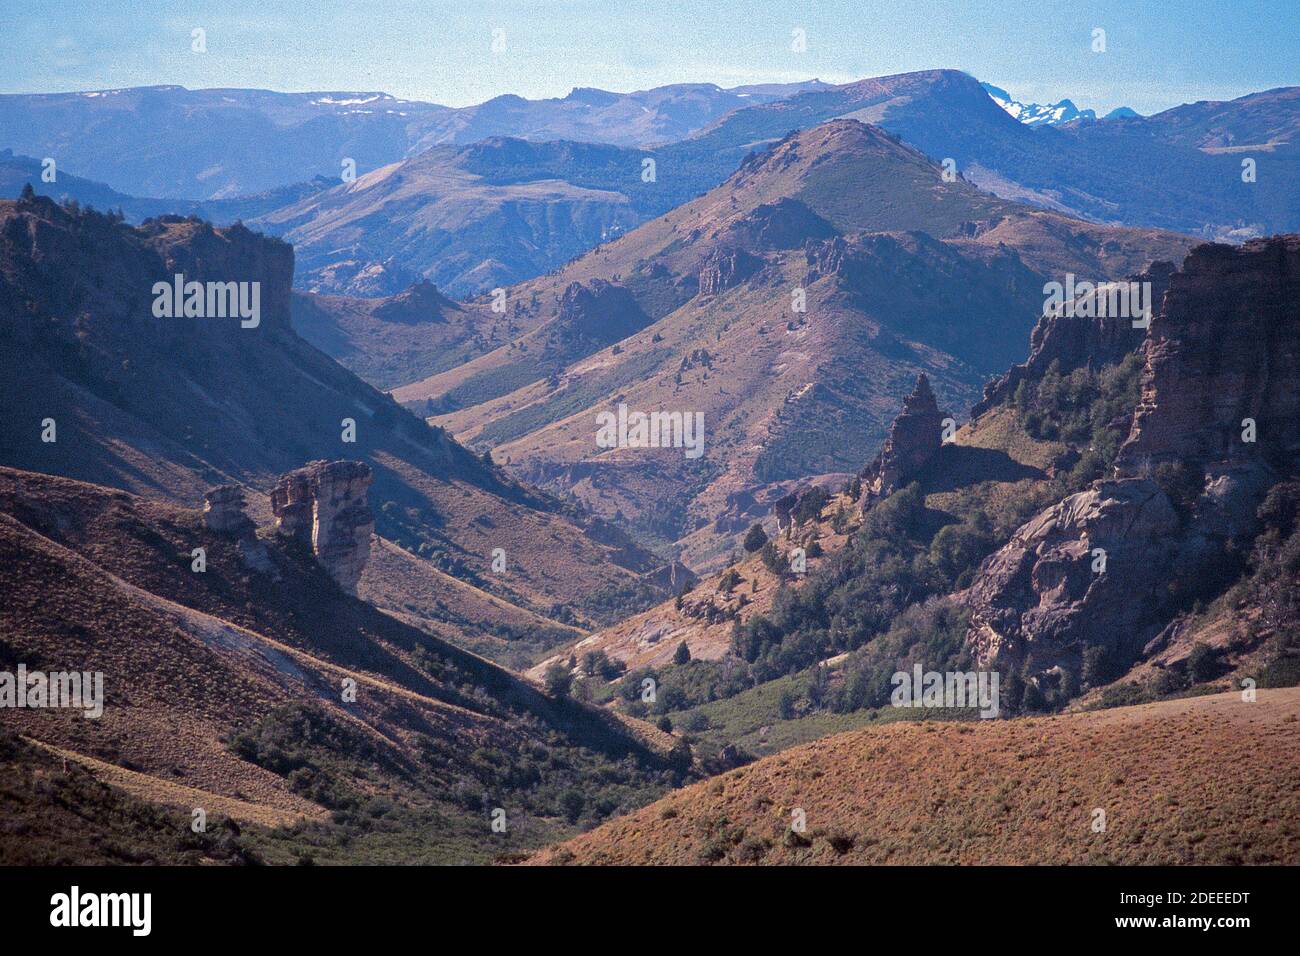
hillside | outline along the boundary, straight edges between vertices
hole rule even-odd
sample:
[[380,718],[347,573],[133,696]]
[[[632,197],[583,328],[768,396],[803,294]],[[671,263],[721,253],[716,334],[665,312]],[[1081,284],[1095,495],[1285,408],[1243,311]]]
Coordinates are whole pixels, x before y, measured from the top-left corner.
[[[673,728],[716,770],[833,732],[908,716],[890,707],[890,679],[899,669],[996,670],[1003,676],[1005,713],[1038,714],[1085,706],[1126,704],[1240,686],[1285,687],[1300,681],[1300,634],[1295,625],[1300,589],[1300,520],[1295,403],[1296,237],[1284,236],[1237,246],[1201,245],[1177,269],[1166,262],[1139,276],[1159,304],[1146,331],[1119,317],[1045,313],[1033,330],[1029,358],[989,384],[970,421],[943,439],[943,408],[924,376],[915,382],[876,457],[844,488],[793,487],[780,499],[746,501],[740,527],[760,521],[766,534],[746,533],[747,549],[758,552],[699,582],[675,599],[582,639],[537,666],[534,675],[569,663],[591,697]],[[1258,423],[1256,441],[1243,441],[1242,421]],[[810,558],[802,574],[791,565],[800,546]],[[652,700],[639,697],[647,678],[658,688]]]
[[[636,804],[674,780],[666,745],[655,751],[606,714],[544,697],[530,685],[346,594],[327,576],[328,566],[275,528],[223,531],[198,512],[67,479],[0,468],[0,664],[6,669],[98,671],[103,674],[103,714],[95,720],[43,708],[7,711],[5,731],[38,741],[47,751],[134,798],[185,811],[200,806],[245,828],[239,845],[277,862],[307,854],[328,861],[448,862],[486,859],[547,838],[558,829]],[[487,813],[501,805],[513,819],[508,832],[493,842]],[[42,758],[6,742],[3,757],[32,772]],[[32,832],[24,856],[40,860],[54,827]],[[194,572],[189,555],[196,546],[206,550],[206,570]],[[26,806],[40,795],[20,789],[3,795]],[[582,778],[599,771],[609,789],[587,787]],[[575,788],[582,796],[576,810],[561,798]],[[121,825],[115,816],[102,822],[104,833]],[[113,836],[130,847],[130,832]]]
[[[621,596],[663,594],[641,577],[659,562],[604,526],[512,481],[436,429],[429,427],[298,337],[289,321],[293,249],[237,226],[219,230],[199,221],[165,217],[135,229],[98,214],[68,211],[40,198],[0,204],[0,357],[5,405],[13,411],[0,426],[4,464],[92,481],[195,506],[212,486],[238,482],[261,502],[277,475],[317,458],[358,457],[374,469],[378,532],[449,573],[537,613],[568,606],[572,622],[609,615]],[[255,325],[236,318],[153,318],[152,286],[179,273],[191,281],[260,283],[260,312]],[[505,549],[505,570],[490,572],[495,548]]]
[[293,242],[299,261],[298,287],[317,292],[371,295],[396,293],[416,278],[428,279],[457,297],[477,293],[547,272],[611,236],[632,228],[646,217],[646,196],[662,204],[648,211],[668,209],[673,199],[640,186],[640,154],[633,150],[591,144],[563,143],[530,144],[520,140],[494,139],[464,147],[439,146],[375,170],[253,220],[253,225]]
[[512,320],[475,305],[455,302],[430,283],[421,281],[395,294],[370,298],[294,292],[291,303],[292,327],[302,338],[378,389],[384,390],[447,369],[477,356],[510,333]]
[[[766,153],[752,157],[723,185],[576,260],[558,272],[508,290],[507,301],[521,314],[519,336],[465,364],[393,391],[394,397],[477,448],[491,448],[495,459],[529,482],[576,495],[590,510],[681,552],[696,569],[711,569],[749,525],[725,519],[739,497],[763,498],[766,484],[857,469],[880,440],[906,388],[925,370],[948,409],[971,405],[983,380],[1022,357],[1027,334],[1042,305],[1044,280],[1067,271],[1113,277],[1141,270],[1150,259],[1181,256],[1189,241],[1167,234],[1096,226],[998,199],[959,179],[946,183],[939,167],[880,129],[845,119],[792,135]],[[704,414],[708,451],[694,461],[675,451],[594,448],[595,415],[620,404],[639,410],[685,410]],[[805,312],[794,311],[794,296],[802,294]]]
[[[1300,742],[1300,688],[1260,692],[1257,702],[1244,703],[1237,692],[1099,712],[1010,721],[902,724],[838,735],[796,748],[683,790],[628,816],[532,857],[534,863],[630,865],[999,864],[1295,864],[1300,858],[1300,840],[1292,823],[1299,812],[1300,768],[1293,757]],[[791,827],[793,809],[803,810],[807,829],[797,834]],[[1105,810],[1105,830],[1094,832],[1095,809]]]

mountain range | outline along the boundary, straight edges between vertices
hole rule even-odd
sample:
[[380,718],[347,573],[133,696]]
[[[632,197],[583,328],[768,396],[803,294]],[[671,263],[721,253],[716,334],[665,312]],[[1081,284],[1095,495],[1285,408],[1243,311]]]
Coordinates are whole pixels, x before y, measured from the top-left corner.
[[323,92],[289,93],[244,89],[188,89],[178,86],[156,86],[69,93],[0,95],[0,129],[5,130],[5,146],[32,157],[54,156],[69,170],[128,194],[197,200],[222,199],[259,192],[322,175],[338,180],[343,159],[352,159],[358,172],[368,172],[434,146],[467,144],[502,134],[529,140],[583,140],[626,146],[650,145],[680,139],[730,111],[827,86],[816,81],[721,88],[712,84],[681,84],[624,94],[580,87],[561,99],[530,100],[508,94],[474,106],[455,108],[399,98],[381,92]]
[[[556,249],[557,224],[590,248],[721,184],[751,151],[768,149],[790,132],[841,117],[870,122],[895,134],[939,164],[948,162],[967,180],[1003,198],[1036,205],[1093,222],[1168,229],[1208,238],[1246,237],[1298,228],[1294,88],[1248,96],[1227,104],[1196,104],[1149,116],[1035,129],[1015,121],[971,77],[953,70],[885,77],[813,91],[731,112],[686,139],[645,150],[491,141],[467,151],[421,156],[257,221],[272,232],[284,230],[329,261],[420,265],[415,271],[436,282],[479,292],[559,265],[574,253],[572,245]],[[1267,173],[1244,183],[1241,161],[1251,149]],[[353,292],[337,283],[320,283],[319,291]],[[654,182],[643,181],[647,159],[654,162]],[[402,229],[375,223],[379,219],[412,224]]]
[[[467,109],[463,129],[446,118],[460,112],[368,94],[282,94],[149,88],[90,94],[0,97],[0,123],[21,166],[0,178],[12,198],[26,177],[42,193],[119,206],[134,219],[163,212],[199,215],[223,225],[241,217],[301,248],[300,288],[324,293],[375,296],[395,294],[422,277],[458,297],[524,281],[720,184],[752,150],[768,148],[791,131],[837,118],[863,119],[894,133],[938,163],[949,162],[969,181],[997,195],[1101,223],[1169,229],[1206,238],[1240,238],[1296,229],[1297,87],[1271,90],[1224,103],[1193,103],[1150,116],[1031,126],[1015,121],[974,78],[956,71],[940,70],[874,78],[837,86],[816,83],[726,91],[690,86],[623,95],[578,91],[563,100],[494,102]],[[688,117],[660,137],[633,135],[619,122],[598,119],[607,113],[656,117],[679,109]],[[56,156],[63,184],[34,180],[35,157]],[[250,158],[229,153],[250,141],[277,144]],[[90,137],[107,146],[83,158],[72,146]],[[217,122],[246,134],[219,141],[209,132]],[[214,190],[175,179],[181,174],[225,183]],[[355,179],[343,181],[342,160],[355,162]],[[1254,180],[1243,181],[1243,159],[1256,163]],[[645,180],[647,159],[654,161],[653,180]]]
[[[693,568],[724,559],[751,521],[747,504],[766,500],[780,482],[816,474],[852,471],[884,436],[900,392],[924,369],[950,407],[970,405],[987,376],[1017,359],[1042,303],[1042,287],[1050,276],[1072,272],[1114,279],[1186,252],[1189,240],[1172,234],[1097,226],[995,198],[958,179],[948,184],[940,167],[887,133],[854,120],[837,120],[791,136],[749,161],[715,190],[574,261],[560,271],[507,291],[521,332],[480,357],[392,392],[402,404],[435,412],[431,421],[497,458],[523,479],[577,497],[598,514],[681,547]],[[642,409],[692,409],[704,413],[710,453],[696,462],[662,450],[647,469],[644,453],[593,446],[595,415],[620,404]]]

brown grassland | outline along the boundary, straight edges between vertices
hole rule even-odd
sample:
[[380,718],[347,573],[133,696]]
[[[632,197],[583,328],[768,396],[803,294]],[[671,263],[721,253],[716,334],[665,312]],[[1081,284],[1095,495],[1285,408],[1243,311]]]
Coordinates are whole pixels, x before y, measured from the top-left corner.
[[[827,737],[670,794],[656,803],[533,857],[533,863],[622,864],[1296,864],[1300,858],[1300,688],[1258,691],[1258,701],[1246,704],[1236,692],[1094,712],[1005,721],[900,723]],[[806,831],[792,832],[792,810],[806,813]],[[1106,811],[1105,832],[1093,832],[1095,808]]]

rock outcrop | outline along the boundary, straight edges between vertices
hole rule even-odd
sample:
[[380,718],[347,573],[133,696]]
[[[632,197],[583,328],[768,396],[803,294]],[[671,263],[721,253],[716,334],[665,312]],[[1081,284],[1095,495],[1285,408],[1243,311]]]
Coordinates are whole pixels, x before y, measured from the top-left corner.
[[308,541],[318,562],[345,591],[353,592],[369,557],[370,539],[374,529],[374,515],[367,504],[367,491],[372,480],[371,469],[363,462],[341,460],[332,462],[318,461],[281,476],[271,494],[272,509],[277,519],[277,529],[282,535]]
[[685,565],[679,561],[673,560],[667,564],[642,576],[642,579],[673,594],[680,593],[683,588],[693,588],[698,580],[698,576]]
[[1132,657],[1146,641],[1147,615],[1162,602],[1156,591],[1166,580],[1180,521],[1164,492],[1148,479],[1101,481],[1091,489],[1071,496],[1050,507],[1020,528],[1008,543],[985,561],[966,596],[972,615],[967,641],[979,666],[1022,667],[1040,673],[1060,665],[1078,674],[1084,648],[1098,644],[1118,658]]
[[[1076,300],[1074,308],[1043,313],[1032,331],[1028,358],[985,386],[982,399],[972,410],[972,417],[976,417],[1013,394],[1020,382],[1040,380],[1054,361],[1062,375],[1083,367],[1097,368],[1121,361],[1127,354],[1140,348],[1147,333],[1145,327],[1134,328],[1132,317],[1111,314],[1109,309],[1086,308]],[[1154,262],[1143,272],[1129,277],[1124,281],[1148,283],[1154,320],[1161,313],[1163,300],[1175,268],[1171,262]],[[1094,291],[1090,298],[1097,299],[1098,293]],[[1096,315],[1104,310],[1107,315]]]
[[736,249],[711,251],[702,261],[699,272],[699,295],[703,297],[714,296],[742,282],[757,272],[762,267],[762,260],[742,250]]
[[887,439],[880,453],[863,473],[866,501],[887,496],[915,478],[941,447],[944,413],[940,411],[926,375],[922,373],[918,378],[915,388],[906,398],[902,410],[891,426]]
[[447,313],[462,312],[463,308],[440,292],[435,284],[423,279],[390,298],[373,311],[374,317],[386,322],[405,324],[419,324],[447,321]]
[[[1300,236],[1283,236],[1235,247],[1203,245],[1189,254],[1181,271],[1171,275],[1163,306],[1154,316],[1144,347],[1143,393],[1114,477],[1046,509],[1016,532],[1010,542],[983,562],[965,598],[972,615],[966,642],[982,666],[1025,668],[1034,677],[1059,667],[1078,674],[1085,649],[1101,648],[1118,674],[1128,667],[1174,615],[1179,595],[1214,597],[1256,532],[1257,506],[1281,472],[1295,472],[1300,441]],[[1242,441],[1242,418],[1256,420],[1258,441]]]
[[759,250],[800,248],[809,240],[829,239],[837,234],[835,228],[801,201],[788,197],[783,197],[774,202],[761,204],[728,226],[726,233],[727,244],[743,249]]
[[645,327],[650,321],[628,289],[603,280],[593,280],[589,285],[573,281],[560,296],[556,326],[565,338],[581,338],[598,343],[615,343]]
[[254,531],[254,524],[244,511],[245,501],[243,489],[237,485],[224,485],[210,489],[205,493],[203,516],[205,525],[208,529],[218,533],[246,537]]

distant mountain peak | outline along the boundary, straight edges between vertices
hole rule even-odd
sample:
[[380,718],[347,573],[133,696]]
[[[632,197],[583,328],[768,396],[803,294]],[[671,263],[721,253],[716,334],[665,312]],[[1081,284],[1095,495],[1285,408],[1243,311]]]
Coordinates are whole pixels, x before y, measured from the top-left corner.
[[[999,107],[1023,124],[1031,126],[1056,126],[1076,120],[1097,120],[1096,112],[1091,109],[1079,109],[1073,101],[1067,98],[1048,104],[1028,103],[1017,100],[1006,90],[983,81],[981,86]],[[1129,107],[1120,107],[1105,115],[1105,119],[1133,117],[1140,115]]]
[[578,102],[593,106],[602,107],[618,102],[621,98],[619,94],[592,87],[574,87],[563,100],[573,102]]

